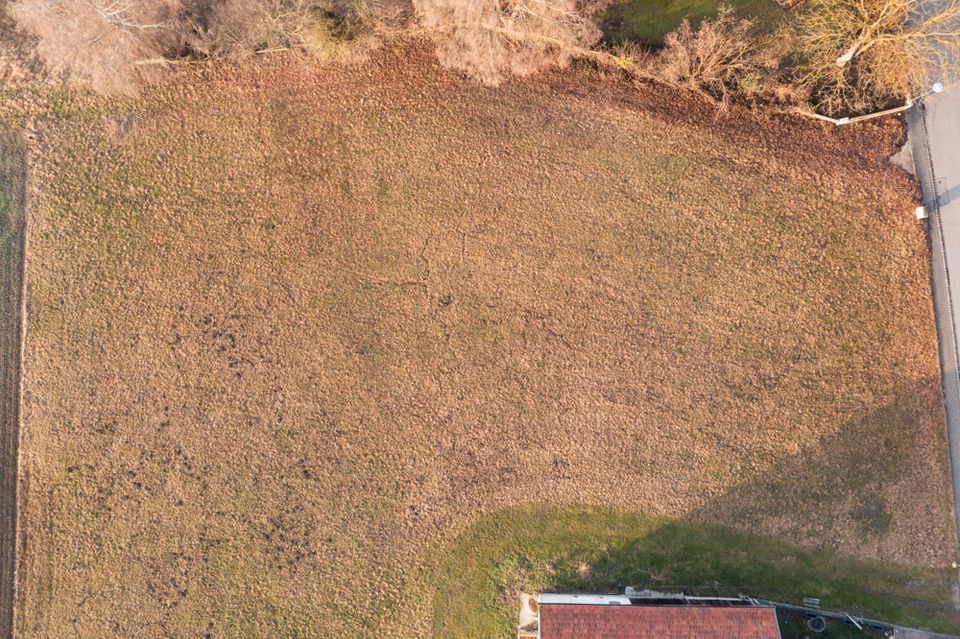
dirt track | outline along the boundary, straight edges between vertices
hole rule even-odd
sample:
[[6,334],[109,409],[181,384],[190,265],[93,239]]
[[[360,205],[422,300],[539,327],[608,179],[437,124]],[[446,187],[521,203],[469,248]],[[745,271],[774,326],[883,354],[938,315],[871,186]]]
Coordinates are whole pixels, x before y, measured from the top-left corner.
[[11,637],[14,606],[17,516],[17,488],[20,372],[24,230],[23,191],[25,164],[23,160],[21,141],[14,134],[0,135],[0,183],[4,187],[0,193],[0,316],[0,426],[0,637]]

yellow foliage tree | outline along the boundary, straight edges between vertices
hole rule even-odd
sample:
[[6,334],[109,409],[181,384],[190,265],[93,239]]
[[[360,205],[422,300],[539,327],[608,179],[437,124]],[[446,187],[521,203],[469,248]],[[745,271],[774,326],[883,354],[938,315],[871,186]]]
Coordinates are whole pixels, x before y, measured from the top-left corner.
[[952,0],[815,0],[798,19],[798,49],[803,59],[800,66],[803,82],[810,86],[817,108],[829,114],[851,113],[878,107],[895,100],[905,100],[927,87],[932,80],[944,80],[955,75],[960,47],[960,1]]

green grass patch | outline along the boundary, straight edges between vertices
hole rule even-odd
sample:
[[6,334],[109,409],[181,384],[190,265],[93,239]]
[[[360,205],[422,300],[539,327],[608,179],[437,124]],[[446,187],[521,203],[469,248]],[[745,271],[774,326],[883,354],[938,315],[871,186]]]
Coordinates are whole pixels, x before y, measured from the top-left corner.
[[[948,569],[915,568],[887,563],[865,561],[786,544],[781,541],[714,526],[597,509],[555,510],[528,507],[506,511],[486,518],[466,532],[436,561],[433,582],[436,588],[434,626],[435,635],[484,638],[509,635],[516,623],[516,593],[548,589],[608,593],[621,592],[626,585],[701,595],[748,595],[798,603],[805,596],[820,597],[824,607],[907,625],[943,630],[957,630],[958,616],[952,605],[952,589],[956,576]],[[836,636],[845,636],[846,628],[830,626]]]
[[[615,43],[634,41],[653,46],[662,44],[664,36],[678,27],[685,17],[695,23],[717,15],[721,0],[626,0],[615,5],[605,12],[601,20],[601,25],[606,40]],[[728,0],[727,2],[740,16],[754,20],[758,32],[771,32],[785,15],[784,10],[771,0]]]
[[[23,227],[23,186],[25,181],[24,168],[25,159],[21,141],[16,134],[0,131],[0,326],[6,329],[14,324],[20,298]],[[0,344],[1,350],[4,344]]]

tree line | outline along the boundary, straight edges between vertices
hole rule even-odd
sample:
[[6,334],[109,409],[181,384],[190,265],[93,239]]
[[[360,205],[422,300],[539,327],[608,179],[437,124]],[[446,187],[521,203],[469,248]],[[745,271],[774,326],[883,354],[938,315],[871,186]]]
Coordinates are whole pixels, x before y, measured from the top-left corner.
[[758,35],[753,23],[722,6],[717,16],[694,25],[686,20],[655,49],[630,43],[604,44],[596,20],[612,0],[12,0],[7,9],[19,28],[35,37],[37,52],[53,75],[85,82],[102,91],[131,91],[141,81],[179,61],[217,59],[236,60],[278,50],[291,50],[325,59],[357,57],[391,38],[406,36],[432,38],[440,62],[491,85],[512,75],[526,75],[551,66],[564,66],[577,59],[616,67],[633,76],[688,87],[725,106],[732,99],[811,105],[829,115],[859,113],[905,100],[922,91],[933,80],[946,80],[955,74],[960,41],[960,0],[805,0],[773,34]]

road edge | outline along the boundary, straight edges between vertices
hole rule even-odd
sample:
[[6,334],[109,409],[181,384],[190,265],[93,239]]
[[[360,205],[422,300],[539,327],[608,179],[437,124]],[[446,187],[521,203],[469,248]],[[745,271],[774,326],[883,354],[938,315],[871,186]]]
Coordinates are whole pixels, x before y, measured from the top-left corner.
[[921,102],[904,113],[917,179],[920,185],[923,202],[928,211],[927,226],[928,247],[930,254],[930,282],[939,350],[942,388],[951,479],[955,524],[958,544],[960,544],[960,348],[958,348],[957,317],[952,291],[950,266],[947,260],[940,203],[932,154],[929,144],[924,103]]

